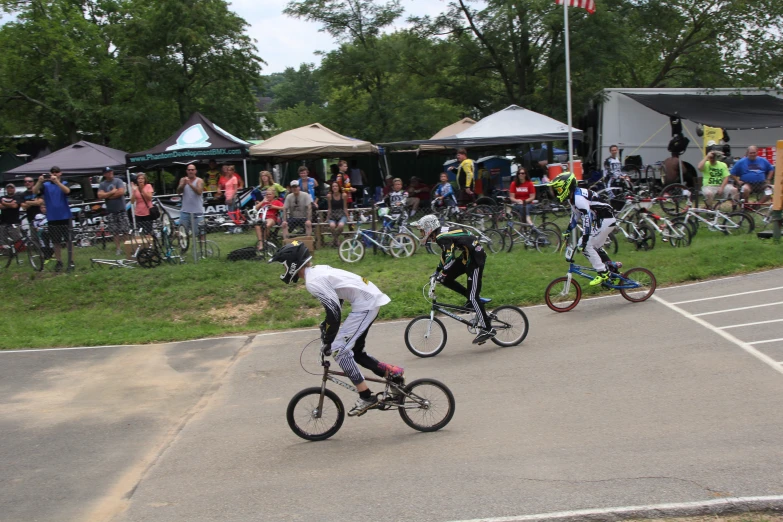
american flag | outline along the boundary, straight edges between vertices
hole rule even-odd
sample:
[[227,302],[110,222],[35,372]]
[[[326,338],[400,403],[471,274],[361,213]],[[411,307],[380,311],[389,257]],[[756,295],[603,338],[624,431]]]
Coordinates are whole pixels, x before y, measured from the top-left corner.
[[583,8],[587,10],[591,14],[595,14],[595,0],[555,0],[555,3],[559,5],[563,5],[564,1],[568,1],[569,7],[574,7]]

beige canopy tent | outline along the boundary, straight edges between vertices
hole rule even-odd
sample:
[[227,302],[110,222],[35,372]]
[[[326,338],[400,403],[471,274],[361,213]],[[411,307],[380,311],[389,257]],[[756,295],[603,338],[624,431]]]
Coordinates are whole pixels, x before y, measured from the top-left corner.
[[351,138],[341,135],[318,123],[309,125],[287,131],[277,135],[259,144],[251,146],[249,150],[251,156],[262,157],[282,161],[297,159],[343,157],[360,154],[378,154],[378,148],[369,142]]
[[[458,121],[443,128],[429,139],[438,139],[453,136],[466,130],[471,126],[475,124],[475,120],[466,117]],[[418,150],[421,152],[429,152],[442,151],[446,150],[447,147],[435,145],[421,145]]]

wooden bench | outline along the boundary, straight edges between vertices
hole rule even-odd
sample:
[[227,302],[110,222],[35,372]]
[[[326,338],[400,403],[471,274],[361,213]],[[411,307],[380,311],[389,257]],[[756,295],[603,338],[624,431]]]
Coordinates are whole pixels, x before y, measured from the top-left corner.
[[[324,236],[331,236],[332,234],[327,218],[328,210],[318,210],[316,213],[316,222],[313,223],[313,235],[314,233],[317,248],[321,248],[327,244]],[[349,229],[350,225],[354,227],[365,223],[360,220],[360,215],[364,214],[368,219],[367,223],[369,223],[369,213],[373,210],[370,208],[361,208],[359,209],[348,209],[348,219],[343,230],[343,237],[352,232]]]

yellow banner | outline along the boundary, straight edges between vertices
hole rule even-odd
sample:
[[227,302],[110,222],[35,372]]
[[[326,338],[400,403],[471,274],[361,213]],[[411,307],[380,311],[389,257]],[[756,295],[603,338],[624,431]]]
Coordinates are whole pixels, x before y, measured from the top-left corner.
[[707,126],[703,126],[703,146],[706,156],[706,149],[710,141],[714,141],[715,144],[719,144],[719,143],[723,138],[723,130],[720,128],[716,128]]

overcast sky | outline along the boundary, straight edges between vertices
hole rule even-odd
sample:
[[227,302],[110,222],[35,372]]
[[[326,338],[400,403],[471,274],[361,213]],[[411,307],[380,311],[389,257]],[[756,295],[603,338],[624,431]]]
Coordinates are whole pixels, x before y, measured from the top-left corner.
[[[267,64],[262,71],[264,75],[283,71],[287,67],[298,68],[301,63],[311,63],[320,64],[320,57],[315,54],[316,51],[330,51],[337,47],[333,39],[327,33],[319,32],[320,24],[312,23],[284,15],[283,11],[290,0],[229,0],[230,8],[247,21],[250,26],[248,30],[249,35],[256,40],[260,56]],[[399,0],[405,11],[395,27],[399,29],[407,26],[405,20],[410,15],[422,16],[427,15],[436,16],[447,9],[448,0]],[[0,25],[14,18],[0,13]],[[477,7],[485,4],[484,0],[477,0],[472,7]]]
[[[301,63],[320,63],[320,56],[314,55],[316,51],[329,51],[337,47],[331,36],[318,31],[321,25],[304,21],[282,14],[289,0],[231,0],[231,9],[246,20],[250,26],[248,32],[251,37],[257,40],[258,53],[268,64],[263,70],[263,74],[281,72],[287,67],[298,68]],[[405,18],[411,15],[423,16],[428,14],[434,16],[446,10],[447,0],[400,0],[405,12],[398,22],[397,28],[405,27]]]

